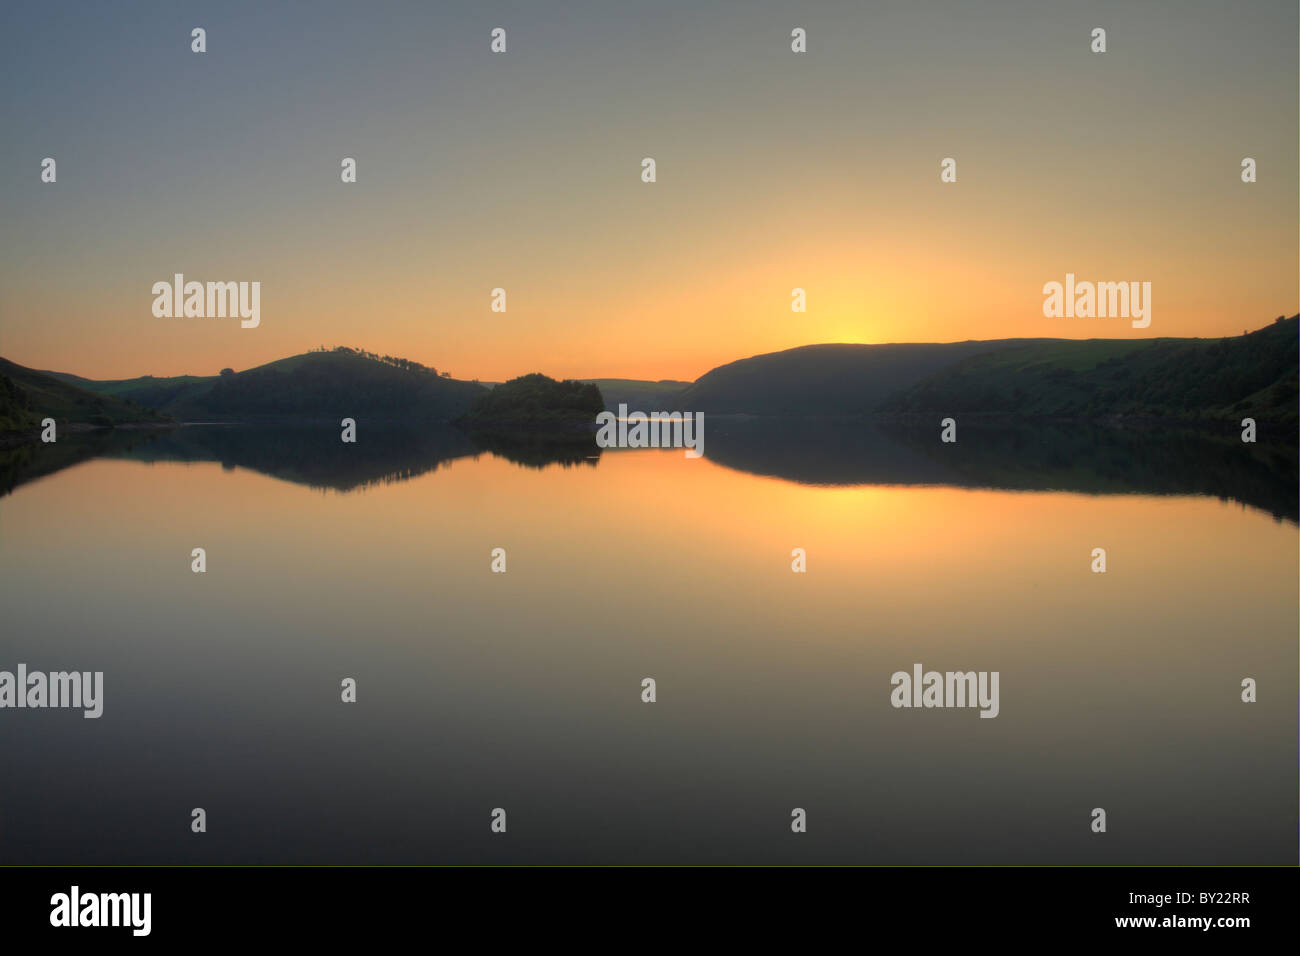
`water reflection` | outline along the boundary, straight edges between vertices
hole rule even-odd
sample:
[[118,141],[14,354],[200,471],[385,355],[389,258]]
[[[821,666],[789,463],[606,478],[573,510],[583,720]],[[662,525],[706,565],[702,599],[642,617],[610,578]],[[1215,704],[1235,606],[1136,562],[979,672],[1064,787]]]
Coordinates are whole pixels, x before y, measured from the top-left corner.
[[[852,428],[768,427],[710,419],[703,461],[674,450],[604,452],[593,467],[557,450],[540,469],[537,449],[490,449],[454,431],[384,437],[362,428],[358,446],[342,449],[337,430],[184,429],[166,435],[92,435],[82,446],[95,459],[70,468],[72,441],[10,458],[25,485],[0,503],[0,605],[5,611],[0,666],[103,671],[104,717],[25,709],[0,713],[0,863],[1284,863],[1294,858],[1297,577],[1295,524],[1267,516],[1295,483],[1212,438],[1142,450],[1143,436],[980,436],[964,428],[958,447],[940,448],[931,428],[870,438]],[[890,707],[892,673],[924,668],[1000,672],[1000,715]],[[1112,828],[1101,840],[1087,826],[1092,807],[1106,807]],[[202,840],[188,830],[193,806],[218,825]],[[508,839],[488,831],[491,808],[509,809]],[[808,833],[789,833],[791,808],[808,808]],[[358,680],[358,704],[340,703],[341,677]],[[1242,678],[1259,680],[1258,703],[1240,702]],[[1090,572],[1090,553],[1107,548],[1109,573]],[[806,549],[808,573],[791,574],[792,547]],[[643,677],[658,680],[658,702],[641,703]],[[495,548],[508,552],[508,574],[490,570]],[[192,573],[193,548],[206,549],[207,573]],[[1210,495],[1260,502],[1231,508]]]
[[[739,471],[813,485],[931,485],[1106,494],[1201,495],[1242,503],[1293,523],[1300,522],[1300,462],[1295,441],[1264,440],[1246,445],[1232,427],[1216,432],[1186,428],[1112,427],[1046,423],[1033,425],[961,425],[958,443],[942,444],[933,424],[714,417],[709,419],[704,455],[714,462]],[[578,432],[465,431],[449,426],[363,428],[355,445],[340,442],[338,429],[326,424],[313,427],[194,425],[161,431],[111,431],[69,436],[52,445],[27,445],[0,451],[0,493],[95,457],[112,457],[148,461],[217,461],[227,468],[244,468],[314,488],[344,491],[405,481],[460,459],[488,453],[529,468],[596,466],[602,453],[591,434]]]

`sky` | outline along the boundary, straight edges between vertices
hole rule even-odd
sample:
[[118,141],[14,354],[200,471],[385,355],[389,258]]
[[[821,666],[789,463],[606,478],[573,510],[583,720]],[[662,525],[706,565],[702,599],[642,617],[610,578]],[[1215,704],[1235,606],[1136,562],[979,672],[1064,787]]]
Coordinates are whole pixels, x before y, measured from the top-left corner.
[[[460,378],[498,381],[537,370],[556,377],[697,378],[717,364],[815,342],[911,342],[1038,336],[1070,338],[1233,335],[1298,311],[1298,4],[1278,2],[884,2],[682,2],[264,3],[6,3],[0,13],[0,356],[30,366],[104,379],[239,370],[319,346],[346,345],[414,359]],[[1044,317],[1042,287],[1070,272],[1081,280],[1151,282],[1151,326],[1135,330],[1127,319]],[[190,280],[261,282],[261,324],[245,330],[237,319],[154,317],[152,285],[180,273]],[[357,183],[340,182],[342,158],[357,159]],[[1242,158],[1257,160],[1258,182],[1241,182]],[[492,28],[506,29],[506,53],[489,50]],[[807,53],[790,51],[793,28],[807,30]],[[940,162],[956,159],[957,182],[940,182]],[[191,52],[192,28],[206,29],[207,52]],[[57,182],[41,182],[43,158],[57,160]],[[492,289],[506,289],[507,312],[491,312]],[[657,182],[642,183],[642,158],[655,158]],[[1090,50],[1095,26],[1107,30],[1105,54]],[[807,312],[791,312],[793,288],[806,290]]]

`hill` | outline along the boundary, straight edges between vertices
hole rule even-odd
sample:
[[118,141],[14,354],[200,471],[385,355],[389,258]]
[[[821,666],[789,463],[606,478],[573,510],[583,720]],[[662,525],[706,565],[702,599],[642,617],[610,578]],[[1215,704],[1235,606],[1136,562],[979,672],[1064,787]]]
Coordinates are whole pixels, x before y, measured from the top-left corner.
[[36,426],[39,422],[39,417],[31,406],[31,402],[26,393],[12,382],[8,377],[0,376],[0,432],[18,431]]
[[167,417],[130,399],[97,393],[44,373],[0,358],[0,430],[20,430],[38,426],[42,418],[51,417],[61,424],[73,423],[106,426],[141,423],[159,424],[168,421]]
[[1074,418],[1134,416],[1195,420],[1239,419],[1248,415],[1262,422],[1295,423],[1300,417],[1297,401],[1300,368],[1300,316],[1293,316],[1241,336],[1213,339],[1175,339],[1058,341],[1001,349],[968,358],[882,403],[881,412],[1009,415]]
[[1300,315],[1240,336],[1217,339],[1016,339],[934,344],[844,345],[808,346],[737,361],[712,370],[675,397],[677,407],[709,413],[765,416],[832,417],[878,414],[984,414],[1002,416],[1084,418],[1139,416],[1208,421],[1247,416],[1276,423],[1296,423],[1300,344]]
[[616,412],[620,403],[626,404],[629,411],[673,410],[680,407],[678,397],[683,391],[691,386],[691,382],[668,380],[653,381],[611,378],[598,379],[584,379],[579,381],[598,386],[605,403],[605,410]]
[[465,413],[478,396],[488,391],[481,385],[445,377],[415,362],[342,348],[303,353],[237,373],[228,369],[218,376],[141,377],[136,379],[94,382],[89,384],[106,397],[115,395],[140,404],[147,404],[183,421],[246,421],[253,422],[331,420],[363,417],[373,421],[448,421]]
[[557,381],[539,373],[532,373],[508,381],[480,395],[462,421],[471,426],[534,424],[555,424],[594,425],[596,416],[606,408],[600,390],[595,384],[572,381]]
[[825,416],[858,415],[873,412],[888,398],[969,357],[994,350],[1051,340],[1020,339],[933,344],[893,344],[877,345],[831,344],[806,346],[736,361],[711,370],[676,398],[681,408],[708,413],[786,416]]
[[197,396],[208,390],[217,380],[218,376],[198,376],[188,375],[169,377],[157,377],[150,375],[125,380],[93,380],[67,373],[47,370],[46,374],[75,386],[101,394],[129,399],[149,408],[164,408]]
[[1213,339],[1024,339],[880,345],[814,345],[742,359],[713,369],[694,383],[608,379],[560,382],[536,373],[493,387],[452,379],[416,362],[344,348],[308,352],[237,373],[227,369],[219,375],[94,381],[62,373],[42,373],[6,362],[13,387],[0,387],[0,428],[29,424],[36,410],[60,419],[107,424],[172,417],[190,421],[298,421],[366,417],[373,421],[447,421],[531,423],[591,421],[600,410],[688,410],[716,414],[828,418],[870,415],[951,414],[1092,419],[1133,416],[1209,421],[1251,416],[1272,423],[1296,423],[1300,315],[1241,336]]

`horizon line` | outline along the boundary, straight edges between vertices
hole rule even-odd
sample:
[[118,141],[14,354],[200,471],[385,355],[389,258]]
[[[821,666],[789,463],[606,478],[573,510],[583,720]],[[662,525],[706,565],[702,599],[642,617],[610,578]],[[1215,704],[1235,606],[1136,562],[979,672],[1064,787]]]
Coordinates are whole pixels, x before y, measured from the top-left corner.
[[[642,382],[685,382],[691,385],[710,372],[730,364],[803,349],[840,346],[877,347],[927,345],[954,345],[975,342],[1024,342],[1153,341],[1175,339],[1190,341],[1208,341],[1243,337],[1261,331],[1280,320],[1300,318],[1300,313],[1291,314],[1281,313],[1271,321],[1253,329],[1244,329],[1240,335],[1211,336],[1187,336],[1155,335],[1120,337],[1018,336],[986,339],[970,338],[941,341],[831,342],[808,343],[736,358],[711,367],[695,378],[688,380],[670,377],[649,378],[612,374],[577,377],[568,376],[561,380],[585,382],[601,380],[616,380]],[[0,354],[1,359],[37,373],[70,375],[96,382],[122,382],[145,378],[163,379],[185,377],[210,378],[219,376],[220,370],[208,373],[181,372],[164,376],[150,372],[128,377],[102,378],[61,369],[42,369],[26,365]],[[317,346],[237,370],[242,373],[302,355],[314,354]],[[370,351],[338,345],[319,349],[326,353],[345,348],[355,352]],[[483,379],[449,376],[449,380],[482,383]],[[500,379],[504,382],[529,374],[546,374],[534,371]],[[407,356],[389,356],[419,362]]]

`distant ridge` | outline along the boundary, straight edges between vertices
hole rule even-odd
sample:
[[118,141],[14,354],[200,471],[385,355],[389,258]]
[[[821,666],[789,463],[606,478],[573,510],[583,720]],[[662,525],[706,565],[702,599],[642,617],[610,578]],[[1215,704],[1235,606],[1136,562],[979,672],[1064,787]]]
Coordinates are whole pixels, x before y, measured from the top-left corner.
[[882,412],[966,414],[1069,418],[1142,417],[1205,421],[1251,417],[1261,422],[1294,423],[1300,420],[1300,318],[1300,314],[1241,336],[1213,339],[1095,340],[1039,343],[987,352],[964,360],[882,403]]
[[580,381],[598,386],[604,400],[605,410],[617,412],[619,404],[625,404],[629,411],[669,411],[681,408],[677,397],[694,383],[684,381],[668,380],[653,381],[615,378],[580,379]]
[[[1297,314],[1241,336],[1220,338],[1070,339],[1032,338],[936,343],[810,345],[735,361],[711,370],[694,383],[588,378],[608,410],[703,412],[707,414],[823,418],[881,415],[969,415],[1103,419],[1127,416],[1202,421],[1252,417],[1277,424],[1299,421],[1300,318]],[[304,353],[240,372],[225,369],[220,375],[95,381],[64,373],[44,373],[5,362],[12,387],[0,391],[0,420],[27,421],[41,408],[106,424],[170,416],[183,421],[309,421],[364,416],[375,422],[453,421],[465,415],[490,390],[480,383],[457,380],[408,360],[341,348]],[[572,411],[570,399],[554,388],[557,413]],[[525,395],[525,404],[545,405],[541,391]],[[555,417],[540,411],[523,417],[529,421]],[[503,406],[512,393],[507,389],[495,401]],[[479,414],[494,406],[485,398]]]
[[1117,416],[1166,417],[1187,420],[1208,420],[1250,415],[1275,422],[1297,422],[1297,357],[1300,353],[1300,315],[1239,336],[1214,339],[1010,339],[939,344],[815,345],[755,356],[715,368],[676,397],[681,408],[708,413],[803,417],[833,417],[881,414],[981,414],[1014,417],[1106,418]]
[[938,344],[927,343],[872,345],[844,344],[811,345],[739,360],[711,370],[678,397],[683,408],[708,413],[789,416],[859,415],[874,412],[888,398],[963,359],[985,352],[1050,340],[1012,339]]

